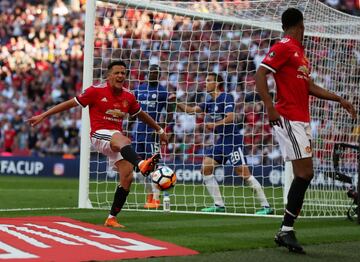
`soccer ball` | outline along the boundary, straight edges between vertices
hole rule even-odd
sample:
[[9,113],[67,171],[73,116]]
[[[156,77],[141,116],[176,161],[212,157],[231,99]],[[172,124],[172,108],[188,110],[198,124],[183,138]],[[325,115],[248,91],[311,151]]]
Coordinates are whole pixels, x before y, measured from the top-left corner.
[[171,188],[175,185],[176,181],[176,175],[174,171],[170,168],[166,166],[161,166],[152,173],[151,176],[152,182],[156,185],[159,190],[167,190]]

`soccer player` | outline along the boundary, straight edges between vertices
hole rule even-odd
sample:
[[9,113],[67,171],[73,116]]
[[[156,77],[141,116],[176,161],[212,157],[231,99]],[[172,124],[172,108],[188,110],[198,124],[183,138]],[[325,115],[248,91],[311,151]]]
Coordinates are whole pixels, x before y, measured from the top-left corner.
[[177,101],[178,108],[183,111],[190,114],[204,112],[209,120],[205,124],[206,129],[218,135],[217,139],[213,146],[206,151],[202,164],[202,169],[203,179],[207,189],[214,201],[214,206],[204,208],[200,211],[207,212],[225,212],[225,205],[220,192],[218,184],[213,173],[216,166],[224,164],[228,161],[234,166],[236,174],[244,179],[245,183],[254,190],[263,209],[258,210],[256,214],[266,215],[274,213],[267,200],[263,190],[260,184],[250,172],[245,159],[242,148],[243,144],[243,136],[241,135],[239,126],[234,123],[235,115],[235,105],[233,96],[223,91],[223,78],[219,75],[215,73],[209,73],[206,78],[206,90],[209,95],[204,103],[193,107]]
[[[309,108],[309,95],[328,100],[336,101],[351,114],[352,118],[356,118],[356,113],[352,104],[346,100],[320,87],[313,82],[310,76],[310,66],[309,61],[306,56],[302,42],[304,35],[304,27],[303,14],[297,9],[293,8],[289,8],[282,15],[282,27],[284,31],[284,37],[278,42],[272,46],[257,71],[256,76],[256,87],[267,110],[270,125],[273,127],[274,133],[279,144],[284,160],[292,162],[294,178],[288,194],[286,207],[280,231],[275,235],[275,241],[278,245],[286,247],[291,251],[300,253],[304,253],[303,249],[296,239],[293,228],[294,223],[302,207],[305,193],[313,177],[313,168],[311,142],[310,117]],[[274,107],[268,88],[266,74],[273,73],[275,79],[277,91],[277,100]]]
[[[159,65],[154,64],[149,66],[148,81],[140,85],[135,91],[135,96],[139,102],[143,111],[148,113],[157,123],[159,123],[162,111],[167,109],[168,113],[166,118],[166,122],[170,121],[172,114],[167,106],[168,93],[166,87],[162,86],[159,82],[161,74],[161,69]],[[135,122],[134,139],[133,144],[136,152],[144,159],[148,157],[152,154],[159,153],[160,149],[159,142],[153,128],[140,121]],[[146,202],[143,208],[158,208],[160,205],[160,190],[156,188],[155,184],[150,182],[151,183],[145,183],[146,190],[148,193]]]
[[123,87],[128,71],[125,63],[119,60],[111,62],[108,67],[108,72],[106,84],[99,86],[92,86],[86,89],[83,93],[76,97],[52,107],[47,111],[28,120],[31,125],[35,126],[49,116],[69,109],[79,105],[83,107],[89,106],[90,121],[91,129],[91,143],[97,151],[105,155],[109,158],[110,164],[115,167],[119,175],[119,185],[116,190],[113,203],[108,217],[105,222],[105,226],[114,227],[125,227],[116,221],[116,216],[121,210],[129,193],[133,175],[133,168],[136,168],[145,176],[149,175],[154,169],[159,159],[159,154],[154,155],[148,159],[142,160],[132,148],[130,139],[122,134],[122,126],[123,118],[128,114],[133,117],[136,116],[152,128],[159,136],[161,144],[167,144],[167,137],[163,129],[154,121],[152,117],[142,110],[134,95]]

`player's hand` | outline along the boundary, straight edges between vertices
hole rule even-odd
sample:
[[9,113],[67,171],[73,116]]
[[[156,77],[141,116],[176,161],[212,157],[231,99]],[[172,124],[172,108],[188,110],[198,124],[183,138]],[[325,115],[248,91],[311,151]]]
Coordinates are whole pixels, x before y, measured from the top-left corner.
[[176,94],[172,93],[168,96],[168,101],[171,102],[176,102]]
[[45,116],[44,118],[43,114],[39,114],[41,115],[34,116],[27,120],[27,121],[31,126],[35,126],[44,120]]
[[163,145],[167,145],[168,143],[168,137],[166,133],[165,132],[159,135],[160,140],[160,144]]
[[356,111],[353,105],[348,101],[342,98],[341,97],[340,102],[341,106],[348,111],[350,115],[351,115],[353,119],[356,119],[357,115]]
[[210,131],[213,131],[214,130],[216,126],[215,123],[206,123],[205,126],[206,129]]
[[269,109],[268,110],[269,123],[271,127],[278,126],[282,128],[283,128],[282,120],[281,119],[280,115],[277,110],[273,107]]

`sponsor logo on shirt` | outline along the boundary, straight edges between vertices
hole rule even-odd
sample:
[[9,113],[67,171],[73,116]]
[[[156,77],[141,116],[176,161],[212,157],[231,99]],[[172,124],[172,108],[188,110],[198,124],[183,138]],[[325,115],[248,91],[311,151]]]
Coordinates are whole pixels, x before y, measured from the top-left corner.
[[105,97],[100,100],[102,102],[108,102],[107,98]]
[[108,109],[105,113],[112,116],[112,117],[117,118],[122,118],[127,114],[118,109]]

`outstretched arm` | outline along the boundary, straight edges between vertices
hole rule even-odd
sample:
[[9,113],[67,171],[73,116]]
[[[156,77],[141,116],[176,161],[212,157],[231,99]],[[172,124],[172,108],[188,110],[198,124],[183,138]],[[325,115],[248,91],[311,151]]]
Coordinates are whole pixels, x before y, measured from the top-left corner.
[[202,112],[202,109],[198,106],[189,106],[186,104],[182,102],[178,101],[176,101],[176,96],[175,94],[171,94],[168,99],[169,102],[174,102],[179,109],[184,112],[189,114],[200,113]]
[[52,115],[60,112],[65,111],[73,107],[78,106],[78,104],[75,100],[74,98],[69,100],[68,100],[57,105],[51,108],[45,112],[39,115],[31,117],[31,118],[26,121],[29,122],[31,126],[35,126],[41,122],[46,118]]
[[314,83],[313,80],[309,80],[309,94],[322,99],[335,101],[340,103],[343,108],[347,110],[354,120],[355,119],[356,119],[357,114],[355,109],[353,105],[350,102],[335,94],[326,90],[327,89],[322,88]]
[[155,129],[160,138],[161,144],[167,144],[168,142],[168,140],[165,132],[155,121],[149,114],[143,111],[140,111],[137,115],[138,118],[152,128]]
[[262,66],[260,66],[257,71],[255,76],[256,84],[256,88],[263,102],[266,109],[267,109],[269,120],[270,125],[272,126],[277,125],[282,127],[282,123],[281,120],[280,115],[275,108],[273,104],[272,98],[269,93],[269,90],[267,82],[267,77],[266,75],[271,72],[270,70]]

